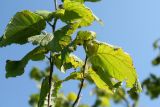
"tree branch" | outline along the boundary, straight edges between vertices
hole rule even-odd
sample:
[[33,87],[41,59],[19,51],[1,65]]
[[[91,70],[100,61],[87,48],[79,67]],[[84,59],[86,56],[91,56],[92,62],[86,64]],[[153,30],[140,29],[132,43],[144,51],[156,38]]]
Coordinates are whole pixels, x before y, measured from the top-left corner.
[[[50,68],[49,81],[49,88],[48,101],[48,107],[52,107],[51,103],[50,105],[51,99],[51,92],[52,82],[52,78],[53,70],[54,66],[52,58],[51,57],[49,58],[50,62]],[[51,55],[50,54],[50,56],[51,56]]]
[[[52,85],[52,78],[54,66],[54,62],[52,56],[52,52],[50,52],[49,63],[50,61],[50,68],[49,81],[49,88],[48,101],[48,107],[52,107],[51,103],[50,105],[51,101],[51,93],[52,89],[51,91]],[[52,28],[53,34],[55,31],[57,21],[56,17],[54,20],[53,26],[51,23],[47,22]],[[57,9],[57,0],[54,0],[55,8],[56,11]]]
[[84,84],[85,77],[85,73],[86,65],[88,57],[86,56],[85,60],[85,64],[83,66],[83,80],[82,78],[81,82],[78,94],[77,93],[77,97],[74,103],[73,103],[72,107],[75,107],[77,103],[78,103],[81,96],[81,92]]
[[58,9],[57,0],[54,0],[54,5],[56,11]]

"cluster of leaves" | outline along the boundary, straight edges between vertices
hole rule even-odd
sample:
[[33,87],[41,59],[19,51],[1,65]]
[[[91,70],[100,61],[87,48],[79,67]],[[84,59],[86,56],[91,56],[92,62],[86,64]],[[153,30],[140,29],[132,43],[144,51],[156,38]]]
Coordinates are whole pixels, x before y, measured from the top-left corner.
[[[155,65],[155,66],[160,64],[160,51],[159,53],[156,58],[153,59],[152,64]],[[159,49],[160,50],[160,44],[159,43],[160,39],[157,39],[153,44],[154,49]]]
[[[100,19],[94,15],[92,11],[86,6],[84,4],[85,1],[100,1],[98,0],[63,0],[61,5],[59,5],[54,12],[50,12],[46,10],[42,10],[34,12],[28,10],[24,10],[16,13],[11,20],[7,26],[5,31],[3,35],[0,39],[0,47],[4,47],[13,44],[18,44],[22,45],[29,42],[37,46],[37,47],[24,56],[22,59],[17,61],[7,60],[6,69],[6,78],[19,76],[23,74],[25,67],[30,60],[35,61],[43,60],[46,55],[49,61],[53,61],[50,66],[56,66],[60,71],[65,73],[69,68],[74,68],[76,72],[72,72],[69,77],[63,80],[56,81],[52,80],[52,86],[50,86],[50,79],[48,75],[41,73],[32,72],[32,74],[37,76],[36,80],[41,80],[43,76],[40,94],[39,98],[38,107],[43,107],[46,103],[48,94],[51,94],[51,98],[52,106],[54,106],[57,98],[57,93],[62,83],[71,79],[84,80],[86,77],[91,79],[95,83],[98,88],[106,91],[112,94],[116,92],[114,91],[122,85],[119,83],[126,82],[126,87],[130,89],[129,93],[140,92],[141,88],[138,82],[136,71],[133,65],[132,59],[128,53],[124,52],[122,48],[115,46],[102,42],[96,40],[96,33],[92,31],[78,31],[76,36],[74,39],[72,36],[78,29],[89,26],[95,21],[102,23]],[[77,46],[83,46],[86,56],[85,62],[72,53],[77,50]],[[66,25],[59,29],[55,30],[57,20],[60,20],[66,24]],[[54,33],[48,33],[44,32],[47,22],[52,28]],[[37,94],[33,96],[37,99]],[[48,53],[51,55],[48,57]]]
[[[98,88],[95,85],[94,87],[91,91],[92,94],[90,95],[96,95],[96,100],[95,100],[93,105],[89,107],[107,107],[110,106],[110,102],[112,99],[115,103],[119,104],[124,103],[126,104],[126,107],[130,107],[130,103],[128,99],[131,98],[134,102],[133,106],[131,107],[136,107],[135,105],[138,101],[139,98],[138,93],[131,93],[127,94],[124,88],[120,87],[116,90],[114,94],[108,93],[108,91]],[[74,92],[70,91],[66,96],[61,92],[58,94],[55,103],[55,107],[72,107],[72,104],[75,100],[77,96]],[[35,67],[31,70],[30,74],[30,78],[34,80],[37,84],[40,91],[40,87],[39,87],[44,77],[49,76],[49,68],[48,68],[43,71],[41,71],[37,68]],[[38,102],[40,97],[40,93],[35,93],[30,96],[29,103],[32,107],[37,107]],[[84,86],[82,87],[86,88],[90,85],[92,85],[93,87],[94,84],[93,80],[92,80],[88,77],[86,82]],[[60,81],[60,77],[59,79],[58,75],[54,74],[52,77],[52,80],[56,81],[54,82],[58,82]],[[63,81],[74,79],[76,78],[75,75],[72,75],[72,76],[65,78]],[[80,103],[78,107],[88,107],[90,106],[86,104],[82,104]],[[74,72],[73,74],[75,74]],[[63,91],[63,88],[62,89]]]
[[150,73],[150,77],[149,77],[145,80],[144,81],[142,85],[144,89],[145,87],[146,91],[147,96],[148,95],[153,99],[157,98],[160,94],[160,77],[155,76],[157,75],[151,74]]
[[[60,94],[56,94],[58,91],[60,87],[61,89],[61,85],[59,85],[58,83],[62,82],[58,76],[59,75],[54,74],[52,77],[52,80],[56,83],[58,84],[56,87],[55,91],[54,89],[53,92],[52,97],[56,97],[55,102],[55,103],[54,107],[72,107],[72,104],[75,100],[77,96],[74,92],[69,92],[67,96],[66,96],[61,92],[58,93]],[[49,76],[49,67],[44,70],[45,71],[40,71],[40,69],[39,69],[35,67],[33,68],[32,69],[30,73],[30,78],[34,80],[34,82],[35,80],[38,86],[38,88],[40,92],[38,93],[33,94],[30,96],[29,103],[32,107],[37,107],[39,103],[39,100],[43,98],[44,97],[40,97],[42,96],[42,92],[40,95],[41,86],[40,88],[41,84],[41,83],[46,76]],[[77,107],[90,107],[85,104],[81,104]],[[63,81],[69,80],[74,78],[74,76],[71,77],[71,75],[69,79],[69,77],[64,79]],[[43,95],[44,93],[46,91],[43,91]],[[46,87],[43,88],[46,90]]]
[[[158,97],[160,94],[160,77],[159,77],[154,74],[150,74],[150,76],[143,81],[142,84],[143,88],[144,88],[147,95],[150,96],[151,100],[152,99],[158,98]],[[160,51],[159,53],[155,59],[153,59],[152,63],[154,66],[158,66],[160,63]],[[160,50],[160,43],[159,45],[160,39],[157,39],[153,44],[154,49],[156,49]]]

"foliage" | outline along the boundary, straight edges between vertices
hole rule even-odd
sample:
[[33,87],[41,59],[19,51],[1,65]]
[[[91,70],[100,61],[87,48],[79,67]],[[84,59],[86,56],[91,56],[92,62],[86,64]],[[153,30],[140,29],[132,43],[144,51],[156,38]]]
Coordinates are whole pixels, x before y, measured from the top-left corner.
[[[149,96],[150,96],[151,99],[155,99],[159,97],[160,93],[160,77],[154,74],[150,74],[150,76],[143,81],[142,85],[145,90],[146,94]],[[153,59],[152,63],[154,66],[158,66],[160,63],[160,52],[159,48],[160,50],[160,44],[159,46],[160,39],[159,39],[155,40],[155,42],[153,43],[153,47],[154,49],[158,49],[159,50],[159,52],[156,58],[154,59]]]
[[[125,81],[128,92],[131,96],[131,98],[136,99],[134,94],[141,91],[141,87],[139,83],[135,68],[134,68],[132,59],[128,53],[124,52],[122,48],[111,45],[107,43],[101,42],[96,40],[96,33],[92,31],[84,31],[78,29],[89,26],[95,21],[102,23],[102,21],[96,16],[93,13],[87,6],[85,6],[84,2],[95,2],[101,0],[62,0],[62,5],[57,5],[55,1],[55,6],[56,10],[52,12],[45,10],[41,10],[33,12],[26,10],[21,11],[16,13],[8,24],[4,33],[0,39],[0,47],[8,46],[15,43],[20,44],[31,43],[37,47],[24,56],[21,60],[15,61],[8,60],[6,66],[6,78],[19,76],[23,74],[25,67],[30,60],[35,61],[39,61],[45,58],[49,59],[49,69],[44,72],[34,68],[31,72],[30,76],[37,81],[42,82],[40,94],[35,94],[31,96],[30,103],[33,106],[43,107],[47,106],[48,107],[52,106],[59,107],[68,107],[73,106],[78,103],[81,91],[84,85],[84,80],[92,81],[98,88],[106,93],[110,93],[110,96],[105,96],[103,95],[97,99],[95,106],[102,104],[99,106],[107,106],[109,103],[108,98],[113,96],[122,86],[121,84]],[[57,92],[61,87],[62,83],[71,80],[80,80],[81,82],[79,93],[77,96],[71,92],[66,99],[62,92],[61,94]],[[61,72],[65,73],[69,69],[73,68],[75,72],[72,72],[69,76],[64,79],[54,79],[52,75],[54,67],[57,67]],[[78,46],[83,46],[85,53],[84,53],[86,57],[84,61],[77,56],[73,54],[77,49]],[[58,19],[65,23],[65,25],[58,29],[55,29]],[[47,33],[44,31],[46,27],[46,22],[53,29],[52,33]],[[71,37],[78,30],[79,30],[75,38]],[[78,106],[82,107],[88,106],[84,104]],[[98,93],[97,96],[101,96]],[[124,93],[119,91],[119,93]]]

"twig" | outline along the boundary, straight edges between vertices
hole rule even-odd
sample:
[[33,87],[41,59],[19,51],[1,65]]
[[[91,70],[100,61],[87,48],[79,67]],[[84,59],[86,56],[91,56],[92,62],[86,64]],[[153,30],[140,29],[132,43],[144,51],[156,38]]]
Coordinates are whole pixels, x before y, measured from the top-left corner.
[[127,106],[128,107],[130,107],[130,104],[128,100],[118,92],[119,96],[123,99]]
[[54,22],[52,26],[52,30],[54,34],[55,31],[56,25],[58,19],[56,18],[55,17]]
[[48,96],[48,107],[52,107],[51,103],[50,105],[51,99],[51,93],[52,79],[53,69],[54,67],[52,58],[51,57],[49,58],[50,62],[50,68],[49,81],[49,88],[50,90]]
[[57,0],[54,0],[54,5],[56,11],[58,9]]
[[[51,101],[51,94],[52,82],[52,78],[54,66],[54,62],[52,58],[52,52],[50,52],[49,63],[50,61],[50,68],[49,81],[49,88],[48,101],[48,107],[52,107],[51,103],[50,105]],[[46,22],[52,27],[53,34],[55,31],[57,20],[58,19],[54,19],[54,21],[53,26],[50,22]],[[54,0],[55,8],[56,11],[57,9],[57,0]]]
[[76,99],[72,106],[73,107],[77,106],[76,105],[79,101],[81,95],[80,95],[84,84],[85,76],[85,72],[87,60],[88,59],[86,55],[85,62],[85,64],[83,66],[83,80],[82,78],[81,82],[78,94]]
[[48,20],[47,23],[51,26],[49,27],[53,27],[53,26]]

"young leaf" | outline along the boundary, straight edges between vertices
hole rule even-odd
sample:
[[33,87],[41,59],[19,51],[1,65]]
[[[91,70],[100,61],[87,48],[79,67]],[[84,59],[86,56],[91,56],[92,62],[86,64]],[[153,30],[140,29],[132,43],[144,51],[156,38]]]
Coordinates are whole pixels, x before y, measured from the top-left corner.
[[92,31],[79,31],[77,34],[76,39],[74,41],[75,44],[78,45],[83,45],[85,41],[87,41],[94,40],[96,37],[96,33]]
[[83,73],[81,72],[72,72],[69,76],[64,79],[63,82],[71,80],[79,80],[83,79]]
[[30,73],[30,78],[36,80],[37,81],[41,81],[42,77],[43,79],[43,74],[42,73],[38,68],[34,67],[34,69],[33,67]]
[[52,41],[48,44],[47,49],[53,51],[51,52],[56,52],[60,51],[65,47],[71,42],[71,35],[75,32],[78,27],[79,24],[77,23],[71,23],[54,32],[54,39],[52,39]]
[[76,69],[76,68],[84,66],[83,65],[83,61],[79,58],[73,54],[69,54],[69,55],[65,60],[65,62],[62,62],[61,55],[57,55],[59,54],[55,55],[53,59],[54,59],[56,67],[61,71],[64,72],[68,69],[72,68]]
[[72,92],[69,92],[71,93],[68,93],[67,98],[70,102],[74,102],[75,101],[77,97],[76,93]]
[[46,10],[39,10],[35,12],[37,14],[41,16],[47,21],[52,21],[53,17],[54,18],[53,14],[54,13]]
[[92,15],[92,11],[87,7],[83,4],[79,2],[67,0],[65,0],[64,3],[64,9],[65,11],[63,17],[61,17],[61,20],[68,23],[69,22],[77,22],[81,23],[79,25],[79,27],[85,26],[88,26],[92,24],[95,19],[93,13]]
[[[102,0],[72,0],[70,1],[74,1],[82,3],[85,1],[86,2],[98,2]],[[66,0],[61,0],[63,2]]]
[[[84,0],[69,0],[72,1],[77,2],[84,3]],[[61,0],[63,2],[66,0]]]
[[34,45],[47,46],[50,41],[53,41],[51,40],[55,37],[51,34],[42,34],[40,35],[36,35],[28,38],[29,43],[30,42],[32,42],[33,46]]
[[[90,68],[88,71],[88,76],[93,80],[97,87],[101,89],[106,91],[107,92],[112,94],[113,93],[111,89],[113,86],[113,85],[110,79],[108,79],[106,75],[105,75],[103,70],[101,73],[101,70],[97,71],[94,71],[94,70]],[[105,77],[107,78],[104,78]]]
[[32,94],[29,99],[29,104],[33,107],[37,107],[39,99],[39,93],[37,94]]
[[62,19],[64,15],[65,11],[64,9],[57,9],[56,11],[52,13],[53,17],[58,19]]
[[45,57],[45,53],[49,52],[43,47],[38,47],[34,49],[25,56],[20,60],[18,61],[14,61],[8,60],[6,64],[6,71],[7,71],[6,75],[7,79],[9,77],[14,77],[22,75],[24,73],[24,69],[27,64],[30,60],[36,61],[43,60]]
[[40,16],[30,11],[26,10],[22,11],[17,13],[16,14],[11,20],[7,26],[7,27],[3,35],[0,39],[0,47],[6,46],[11,44],[14,43],[19,44],[23,44],[27,43],[27,41],[28,37],[40,34],[42,30],[46,27],[46,24],[43,18]]
[[[134,68],[132,60],[128,53],[124,52],[121,48],[115,47],[106,43],[104,43],[96,41],[92,41],[86,45],[86,52],[89,58],[88,60],[92,65],[95,68],[100,68],[104,71],[104,75],[107,75],[109,79],[110,78],[114,78],[119,81],[126,81],[126,86],[130,88],[134,87],[134,85],[137,81],[137,76],[135,68]],[[101,76],[100,74],[99,76]]]

